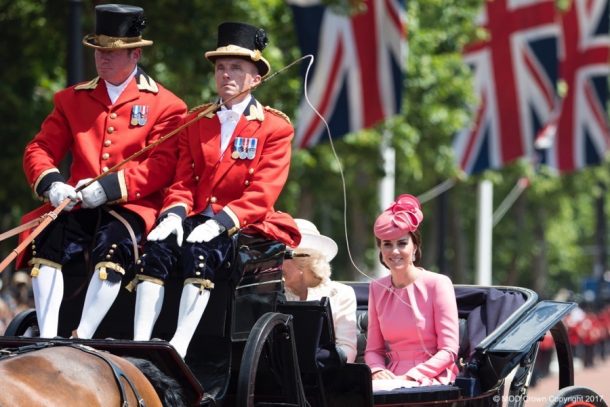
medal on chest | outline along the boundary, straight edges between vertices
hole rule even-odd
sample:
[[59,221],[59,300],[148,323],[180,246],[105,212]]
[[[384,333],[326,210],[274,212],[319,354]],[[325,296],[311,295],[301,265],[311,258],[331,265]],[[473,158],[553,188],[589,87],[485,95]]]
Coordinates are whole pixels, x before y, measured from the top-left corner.
[[256,154],[257,145],[257,141],[259,141],[255,138],[249,138],[248,141],[247,154],[247,158],[250,160],[254,159]]
[[258,142],[258,138],[253,138],[235,137],[233,147],[233,151],[231,155],[233,159],[246,159],[253,160],[256,156],[256,151]]
[[234,160],[235,159],[241,158],[242,153],[244,150],[244,138],[242,137],[235,137],[234,141],[233,150],[231,156]]
[[132,107],[130,124],[134,126],[144,126],[147,122],[148,114],[149,110],[149,106],[145,105],[135,105]]

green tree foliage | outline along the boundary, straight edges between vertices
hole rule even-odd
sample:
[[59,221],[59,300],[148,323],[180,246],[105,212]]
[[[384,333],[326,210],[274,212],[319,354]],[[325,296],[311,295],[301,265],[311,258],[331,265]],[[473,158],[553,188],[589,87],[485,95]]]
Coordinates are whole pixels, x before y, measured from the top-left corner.
[[[0,226],[3,231],[15,226],[23,211],[34,207],[38,204],[33,198],[21,168],[21,157],[25,144],[36,131],[44,117],[51,109],[50,101],[54,92],[60,88],[65,74],[62,66],[65,53],[64,41],[62,32],[63,28],[58,9],[50,7],[45,1],[14,1],[2,0],[0,4],[0,24],[2,31],[0,49],[0,90],[0,121],[2,128],[0,134],[3,156],[0,162],[0,177],[2,184],[0,191]],[[10,239],[2,245],[2,254],[6,252],[16,245],[16,239]]]
[[[472,91],[471,73],[460,57],[465,44],[486,34],[474,24],[483,0],[408,0],[409,50],[402,111],[399,115],[374,128],[346,136],[332,144],[326,141],[311,149],[293,151],[290,177],[276,208],[315,221],[322,232],[338,240],[341,252],[333,264],[336,279],[366,278],[358,274],[357,268],[370,275],[377,264],[377,253],[371,227],[379,211],[378,184],[384,174],[381,147],[382,134],[390,135],[396,154],[396,193],[422,194],[449,178],[457,184],[443,195],[424,203],[424,266],[449,274],[458,283],[474,283],[477,209],[477,182],[483,178],[493,181],[495,208],[522,177],[529,179],[530,185],[493,230],[493,283],[531,286],[545,295],[552,295],[560,286],[578,290],[581,278],[591,274],[596,261],[596,231],[600,220],[594,211],[597,200],[608,195],[608,165],[561,176],[521,161],[502,169],[467,178],[462,176],[455,165],[451,143],[456,133],[469,125],[477,100]],[[3,186],[0,190],[0,221],[3,231],[17,224],[22,213],[40,204],[33,198],[21,170],[21,153],[52,106],[52,94],[66,85],[67,25],[69,3],[36,0],[0,0],[0,24],[2,31],[0,50],[1,101],[0,111],[3,127],[0,136],[4,152],[0,167]],[[275,71],[300,57],[290,8],[281,0],[218,1],[198,0],[160,0],[153,2],[131,1],[145,8],[149,26],[143,35],[156,43],[145,50],[142,67],[193,107],[214,98],[212,65],[202,56],[206,50],[215,49],[217,24],[225,20],[248,21],[266,28],[271,41],[265,53]],[[256,89],[256,98],[285,112],[298,123],[297,109],[302,89],[300,66],[287,71]],[[354,13],[362,10],[361,0],[325,0],[339,12]],[[83,34],[93,32],[94,6],[101,1],[83,1]],[[90,49],[83,52],[87,79],[95,75]],[[15,241],[1,245],[6,254]]]

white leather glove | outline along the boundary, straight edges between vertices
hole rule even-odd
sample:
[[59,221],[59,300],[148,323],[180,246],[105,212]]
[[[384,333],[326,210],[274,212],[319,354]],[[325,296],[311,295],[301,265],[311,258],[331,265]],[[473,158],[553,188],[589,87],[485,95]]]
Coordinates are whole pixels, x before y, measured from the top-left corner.
[[208,219],[207,221],[193,229],[187,238],[187,242],[192,243],[197,243],[208,242],[218,236],[223,232],[224,228],[216,221],[212,219]]
[[[106,194],[101,185],[97,180],[91,184],[80,191],[80,193],[82,196],[82,208],[95,208],[107,202],[107,198]],[[92,178],[89,178],[80,180],[77,184],[76,189],[92,180]]]
[[183,232],[182,219],[177,215],[170,213],[147,235],[147,240],[152,241],[160,241],[165,239],[172,233],[176,235],[177,241],[178,246],[181,246],[183,241]]
[[48,198],[50,202],[53,207],[58,207],[65,199],[70,198],[71,202],[62,210],[67,211],[71,211],[81,198],[80,193],[77,193],[75,187],[62,182],[57,181],[52,183],[49,189],[45,194]]

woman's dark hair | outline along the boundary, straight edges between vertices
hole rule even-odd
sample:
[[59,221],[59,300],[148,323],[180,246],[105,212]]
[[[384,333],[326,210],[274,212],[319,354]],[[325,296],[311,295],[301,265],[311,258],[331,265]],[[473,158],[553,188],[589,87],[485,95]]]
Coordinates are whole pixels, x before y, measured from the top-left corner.
[[[419,266],[421,261],[422,256],[421,245],[421,234],[419,230],[415,230],[414,232],[409,232],[410,237],[413,241],[413,242],[416,247],[414,254],[415,259],[414,260],[414,265]],[[379,259],[382,265],[388,269],[390,268],[383,262],[381,251],[378,252]],[[380,248],[381,246],[381,240],[378,238],[376,238],[377,247]]]

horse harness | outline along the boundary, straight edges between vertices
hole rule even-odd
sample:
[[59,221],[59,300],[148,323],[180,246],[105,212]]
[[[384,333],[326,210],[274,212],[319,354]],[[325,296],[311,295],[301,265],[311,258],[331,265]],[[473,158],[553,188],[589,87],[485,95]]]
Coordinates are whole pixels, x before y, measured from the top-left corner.
[[62,342],[56,342],[51,341],[47,342],[42,342],[17,348],[7,349],[0,349],[0,361],[12,357],[30,352],[52,347],[53,346],[68,346],[97,357],[105,362],[111,369],[120,392],[121,402],[121,407],[129,407],[124,385],[120,378],[122,378],[128,383],[138,402],[138,407],[146,407],[143,399],[138,392],[133,382],[116,363],[111,360],[100,351],[85,345]]

